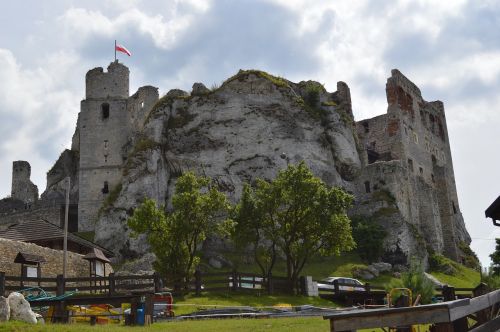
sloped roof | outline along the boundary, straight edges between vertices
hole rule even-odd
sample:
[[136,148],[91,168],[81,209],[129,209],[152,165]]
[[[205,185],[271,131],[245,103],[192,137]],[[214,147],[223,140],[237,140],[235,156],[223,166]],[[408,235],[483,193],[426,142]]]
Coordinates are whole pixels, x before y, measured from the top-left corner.
[[83,257],[83,259],[90,260],[98,260],[103,262],[110,263],[110,261],[103,253],[100,249],[94,248],[93,247],[92,251],[87,254]]
[[493,221],[494,225],[499,226],[500,226],[500,223],[495,222],[499,220],[500,220],[500,196],[486,209],[485,214],[486,218],[490,218],[494,220]]
[[37,255],[20,252],[19,252],[16,257],[14,261],[14,263],[30,264],[35,265],[39,263],[43,263],[46,262],[45,258],[41,256]]
[[[6,227],[5,226],[0,228],[0,238],[5,238],[11,240],[15,240],[25,242],[33,242],[51,240],[63,240],[64,236],[64,230],[56,225],[42,219],[34,219],[12,224]],[[72,233],[68,233],[68,241],[71,241],[89,249],[90,252],[94,248],[98,248],[109,257],[113,257],[114,253],[92,242],[82,238]]]

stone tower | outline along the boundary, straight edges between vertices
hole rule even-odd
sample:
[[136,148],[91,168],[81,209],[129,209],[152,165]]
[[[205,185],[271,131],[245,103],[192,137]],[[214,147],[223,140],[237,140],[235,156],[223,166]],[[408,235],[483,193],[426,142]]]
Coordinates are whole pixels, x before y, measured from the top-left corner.
[[124,160],[122,153],[122,148],[130,137],[131,131],[128,118],[127,103],[129,96],[129,69],[115,60],[108,67],[108,71],[104,72],[102,68],[95,68],[89,71],[86,76],[86,99],[81,102],[81,109],[78,126],[80,162],[79,173],[79,203],[78,207],[79,231],[88,231],[92,229],[100,207],[111,191],[119,185],[122,175],[122,167]]
[[22,201],[29,207],[38,200],[38,190],[37,186],[32,183],[30,179],[31,173],[31,168],[30,164],[26,161],[14,161],[13,164],[12,176],[12,180],[11,197]]
[[[444,107],[441,101],[428,102],[424,100],[418,87],[395,68],[387,80],[386,91],[388,105],[387,114],[358,122],[357,127],[358,135],[366,149],[367,164],[364,181],[366,193],[370,192],[373,179],[379,179],[395,198],[402,220],[410,224],[410,228],[419,230],[427,240],[429,249],[435,252],[443,254],[457,261],[461,259],[460,245],[470,243],[470,238],[465,228],[464,220],[459,207]],[[380,174],[383,167],[385,171]]]

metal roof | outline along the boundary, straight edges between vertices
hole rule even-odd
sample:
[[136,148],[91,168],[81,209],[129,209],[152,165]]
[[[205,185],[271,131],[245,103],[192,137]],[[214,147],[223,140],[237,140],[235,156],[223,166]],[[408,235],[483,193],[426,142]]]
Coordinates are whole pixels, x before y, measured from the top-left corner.
[[[51,240],[55,241],[60,240],[62,241],[64,237],[64,230],[58,226],[51,223],[43,219],[34,219],[8,225],[10,226],[3,225],[0,229],[0,238],[25,242],[49,241]],[[114,257],[114,253],[92,242],[82,238],[72,233],[68,233],[68,242],[73,242],[89,249],[90,252],[94,248],[98,248],[109,257]]]
[[486,209],[485,214],[486,218],[490,218],[493,219],[493,224],[496,226],[500,226],[500,223],[497,223],[498,220],[500,220],[500,196]]

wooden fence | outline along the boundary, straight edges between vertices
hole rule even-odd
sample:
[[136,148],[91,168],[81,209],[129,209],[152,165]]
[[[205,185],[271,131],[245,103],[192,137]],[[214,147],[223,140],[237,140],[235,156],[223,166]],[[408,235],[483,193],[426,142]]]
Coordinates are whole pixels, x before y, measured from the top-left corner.
[[73,291],[113,295],[129,293],[132,291],[140,291],[159,292],[162,287],[162,282],[158,274],[146,275],[139,275],[117,276],[113,273],[105,277],[87,277],[65,278],[61,275],[54,277],[48,277],[36,278],[28,277],[6,276],[4,272],[0,272],[0,295],[5,295],[6,291],[18,291],[26,288],[35,287],[39,287],[48,292],[54,292],[58,295],[61,295],[68,291]]
[[[194,278],[190,283],[190,289],[193,289],[198,296],[204,291],[241,291],[239,290],[249,291],[264,292],[268,294],[281,293],[293,293],[293,288],[286,277],[275,276],[271,275],[264,277],[258,274],[238,272],[239,271],[211,273],[203,273],[196,270]],[[300,293],[304,292],[304,278],[301,278],[295,288],[299,290]]]

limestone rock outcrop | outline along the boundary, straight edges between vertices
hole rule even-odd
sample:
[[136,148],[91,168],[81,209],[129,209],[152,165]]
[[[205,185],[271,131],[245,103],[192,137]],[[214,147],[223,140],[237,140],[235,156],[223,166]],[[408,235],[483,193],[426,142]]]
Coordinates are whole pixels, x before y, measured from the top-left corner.
[[21,293],[15,292],[9,293],[8,299],[10,310],[10,315],[11,320],[15,320],[22,321],[27,323],[36,324],[37,322],[37,318],[36,314],[32,311],[29,303],[24,297]]

